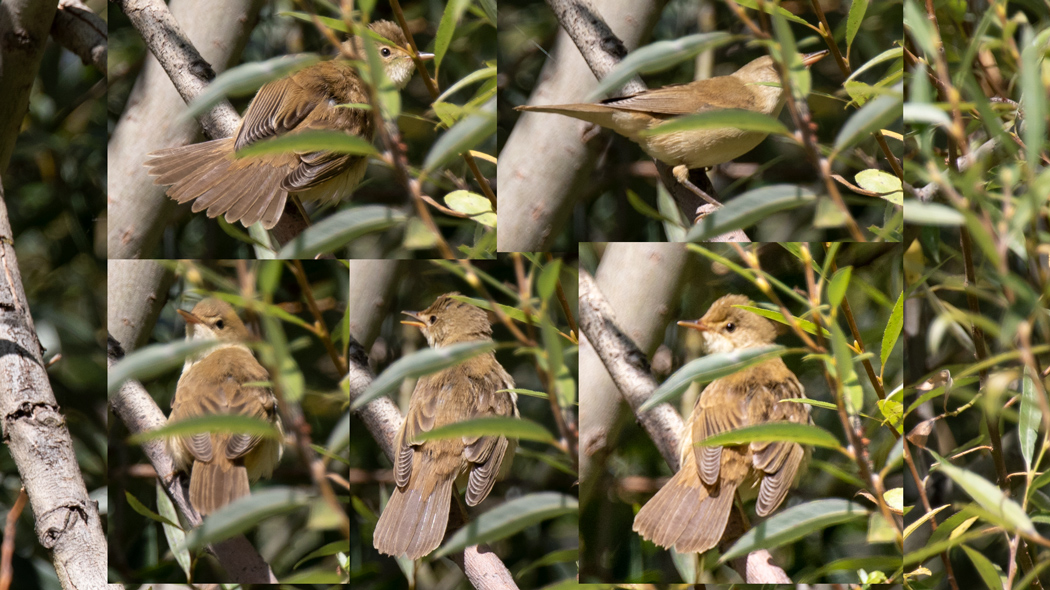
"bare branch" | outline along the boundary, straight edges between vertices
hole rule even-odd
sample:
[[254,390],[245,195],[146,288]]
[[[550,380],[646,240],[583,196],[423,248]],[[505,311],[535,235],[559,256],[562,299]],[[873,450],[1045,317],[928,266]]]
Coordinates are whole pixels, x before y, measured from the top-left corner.
[[108,75],[107,56],[107,26],[105,21],[79,0],[60,0],[50,32],[55,41],[79,57],[85,65],[92,64],[104,75]]

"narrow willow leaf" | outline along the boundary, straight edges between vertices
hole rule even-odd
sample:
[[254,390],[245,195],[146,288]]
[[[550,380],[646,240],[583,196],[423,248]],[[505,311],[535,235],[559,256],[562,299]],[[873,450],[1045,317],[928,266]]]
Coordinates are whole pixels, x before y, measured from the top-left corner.
[[189,104],[188,109],[181,117],[187,120],[197,117],[228,96],[244,96],[251,95],[268,82],[291,75],[297,71],[320,62],[320,56],[313,54],[299,54],[276,57],[262,62],[253,62],[234,67],[220,74]]
[[904,202],[904,218],[906,223],[913,225],[958,226],[965,222],[965,216],[954,208],[940,203],[927,203],[912,199]]
[[216,414],[184,419],[174,423],[167,423],[163,427],[139,433],[128,438],[131,444],[139,444],[148,440],[153,440],[176,436],[184,436],[204,432],[231,433],[240,433],[259,436],[265,438],[278,439],[282,436],[273,425],[263,419],[245,415],[221,414]]
[[321,151],[369,156],[378,153],[372,143],[360,137],[351,135],[340,131],[312,130],[283,135],[253,143],[235,152],[233,157],[240,158],[269,154],[290,153],[305,153]]
[[632,51],[611,71],[604,77],[593,91],[585,98],[583,102],[593,102],[620,88],[637,74],[658,72],[693,58],[700,53],[729,43],[740,38],[724,32],[712,32],[690,35],[674,40],[658,41]]
[[209,544],[247,531],[253,528],[266,518],[299,509],[308,505],[311,500],[310,494],[298,489],[287,487],[278,487],[257,491],[238,499],[205,518],[201,525],[190,532],[187,537],[186,546],[195,550]]
[[1018,431],[1022,454],[1026,465],[1026,470],[1031,470],[1035,447],[1042,417],[1038,404],[1037,395],[1039,395],[1030,376],[1026,374],[1023,379],[1022,394],[1020,406]]
[[160,376],[182,366],[186,358],[194,355],[214,346],[214,342],[196,340],[190,341],[180,340],[173,342],[146,346],[128,355],[115,364],[109,372],[107,383],[108,395],[113,395],[128,379],[139,380],[149,380]]
[[559,516],[578,513],[578,500],[570,496],[554,492],[540,492],[511,500],[482,514],[473,522],[457,531],[434,554],[434,559],[460,551],[469,546],[506,538],[530,526]]
[[813,425],[784,422],[776,422],[744,427],[729,431],[723,432],[705,439],[695,444],[702,446],[731,446],[747,444],[754,441],[790,441],[805,445],[836,449],[841,449],[842,445],[831,433],[819,427]]
[[874,132],[885,128],[902,116],[903,101],[900,94],[892,96],[882,96],[866,104],[847,119],[836,138],[834,148],[830,159],[869,136]]
[[994,564],[986,557],[981,553],[967,545],[963,545],[962,548],[981,577],[985,585],[990,589],[1002,589],[1006,588],[1006,577],[998,566]]
[[742,130],[776,134],[790,137],[794,137],[786,126],[774,117],[757,112],[740,109],[716,110],[673,118],[667,122],[640,133],[643,137],[692,130],[707,129],[736,128]]
[[851,4],[847,19],[846,32],[846,48],[848,53],[852,45],[854,39],[862,24],[868,5],[868,0],[854,0]]
[[429,348],[401,358],[392,364],[370,384],[366,391],[353,402],[350,410],[356,410],[376,398],[394,391],[404,379],[416,377],[436,372],[460,363],[471,357],[491,351],[496,347],[493,341],[461,342],[460,343],[438,348]]
[[542,425],[524,418],[496,417],[487,417],[461,421],[436,428],[429,431],[422,432],[415,440],[420,442],[430,440],[464,437],[474,437],[500,435],[521,440],[526,440],[549,443],[555,440],[552,434]]
[[[178,513],[161,482],[161,478],[157,478],[155,485],[158,509],[159,514],[173,523],[179,523]],[[174,548],[185,545],[185,533],[180,525],[170,525],[166,524],[162,526],[169,547]],[[191,557],[188,550],[173,551],[173,556],[187,577],[191,579]]]
[[404,223],[407,218],[404,213],[387,207],[375,205],[348,208],[329,216],[302,232],[280,250],[278,257],[285,259],[295,259],[312,258],[319,254],[330,253],[367,234],[382,231]]
[[462,153],[475,148],[483,141],[496,132],[496,100],[492,99],[487,102],[476,112],[459,121],[438,138],[431,148],[424,161],[424,172],[428,173],[443,166]]
[[883,335],[882,344],[880,352],[880,357],[883,373],[885,370],[885,366],[902,330],[903,322],[903,315],[904,293],[902,292],[894,306]]
[[706,383],[741,370],[745,368],[784,355],[788,349],[779,345],[770,345],[760,347],[748,348],[725,353],[707,355],[688,363],[665,380],[645,403],[639,408],[639,412],[647,411],[657,405],[674,399],[683,393],[693,382]]
[[861,505],[842,499],[825,499],[794,506],[775,514],[757,525],[742,536],[720,559],[720,564],[759,549],[768,549],[780,546],[835,525],[866,518],[869,511]]
[[1011,526],[1017,531],[1032,535],[1036,534],[1033,523],[1020,505],[1002,492],[996,485],[973,472],[956,467],[930,449],[927,449],[939,463],[939,467],[944,473],[961,487],[987,512]]
[[707,215],[687,233],[686,240],[690,242],[697,242],[706,240],[733,230],[749,227],[775,213],[811,204],[816,200],[816,195],[807,188],[789,185],[772,185],[749,191],[733,199],[718,209]]
[[830,305],[834,309],[838,308],[842,303],[846,294],[851,276],[852,270],[852,266],[847,266],[836,271],[828,285],[828,297]]

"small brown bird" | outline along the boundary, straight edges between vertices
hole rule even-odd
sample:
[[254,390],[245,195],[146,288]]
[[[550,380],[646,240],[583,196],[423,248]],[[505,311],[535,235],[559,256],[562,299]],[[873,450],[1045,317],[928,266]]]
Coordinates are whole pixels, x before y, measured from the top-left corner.
[[202,514],[210,514],[236,499],[249,494],[249,483],[270,475],[282,456],[283,430],[275,396],[269,388],[252,384],[271,380],[269,373],[255,358],[245,343],[250,335],[231,305],[218,299],[206,298],[196,304],[191,312],[176,310],[186,320],[187,340],[216,340],[215,346],[198,355],[186,359],[173,402],[169,425],[185,419],[218,414],[245,415],[267,420],[279,431],[281,438],[264,438],[257,435],[215,432],[205,432],[166,439],[166,445],[177,469],[190,473],[190,503]]
[[[794,481],[805,452],[798,443],[783,441],[759,442],[739,446],[707,447],[694,444],[713,435],[742,427],[772,422],[810,423],[808,406],[796,403],[779,403],[786,399],[805,397],[802,385],[779,357],[711,382],[704,390],[697,401],[683,437],[680,471],[637,513],[632,529],[655,544],[684,553],[702,553],[716,546],[723,535],[736,491],[745,482],[758,487],[756,514],[766,517],[781,504]],[[728,295],[717,300],[699,321],[678,323],[701,331],[707,353],[719,353],[772,344],[777,332],[769,319],[732,306],[749,304],[748,298],[740,295]]]
[[[250,103],[235,136],[152,152],[145,164],[157,185],[172,185],[166,193],[181,204],[193,200],[192,212],[206,211],[210,219],[222,215],[231,223],[241,222],[246,227],[261,221],[265,229],[274,227],[282,214],[289,192],[306,201],[335,202],[348,196],[363,178],[367,165],[367,156],[324,151],[270,154],[234,159],[234,152],[259,141],[308,130],[336,130],[372,142],[375,121],[369,111],[339,105],[368,103],[366,89],[355,67],[346,59],[333,59],[302,69],[290,76],[264,85]],[[408,83],[415,69],[406,38],[399,26],[389,21],[378,21],[369,25],[369,29],[395,44],[376,44],[387,76],[400,90]],[[356,59],[367,60],[362,39],[354,36],[343,45]],[[419,53],[420,59],[430,59],[434,55]]]
[[[709,167],[735,159],[753,149],[766,137],[768,133],[730,128],[700,129],[645,136],[640,134],[675,117],[722,109],[743,109],[777,117],[785,103],[785,94],[777,67],[770,56],[763,56],[748,63],[732,74],[644,91],[633,95],[608,99],[596,104],[579,104],[519,106],[517,110],[560,114],[590,122],[613,130],[637,143],[652,157],[674,167],[675,178],[688,178],[688,169]],[[829,53],[825,50],[803,56],[803,64],[808,67]]]
[[[423,377],[417,382],[404,423],[396,437],[394,474],[396,486],[375,528],[374,547],[383,554],[419,559],[439,546],[445,534],[454,480],[466,473],[466,504],[476,507],[491,491],[508,449],[512,460],[516,442],[503,436],[462,437],[416,442],[416,435],[449,424],[481,417],[518,416],[515,393],[498,391],[515,387],[513,380],[490,352],[470,358],[461,364]],[[440,296],[429,308],[419,312],[403,312],[414,319],[403,323],[420,327],[431,347],[438,348],[461,342],[491,341],[491,327],[486,311],[451,298],[458,292]]]

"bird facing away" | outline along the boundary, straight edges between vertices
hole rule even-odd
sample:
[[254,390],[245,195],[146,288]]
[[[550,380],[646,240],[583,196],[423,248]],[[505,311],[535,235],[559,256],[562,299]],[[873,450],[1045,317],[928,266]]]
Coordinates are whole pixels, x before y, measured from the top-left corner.
[[[259,141],[309,130],[339,131],[372,142],[374,134],[374,118],[369,110],[339,105],[368,103],[367,91],[355,67],[347,60],[337,58],[302,69],[288,77],[269,82],[260,89],[249,105],[234,137],[156,151],[150,154],[145,164],[156,185],[172,185],[166,193],[180,204],[193,201],[192,212],[206,211],[210,219],[223,214],[229,223],[241,222],[246,227],[260,221],[266,230],[274,227],[283,212],[288,195],[292,192],[304,201],[316,201],[322,204],[336,202],[348,196],[363,178],[367,165],[367,156],[324,151],[266,154],[235,159],[234,152]],[[389,21],[376,21],[368,29],[394,43],[377,43],[377,50],[388,78],[400,89],[408,83],[415,69],[406,38],[399,26]],[[355,59],[367,60],[362,38],[354,36],[343,45]],[[420,59],[431,59],[432,54],[419,54]]]
[[[442,426],[474,418],[518,416],[515,393],[498,390],[514,388],[514,381],[496,360],[491,351],[473,357],[460,364],[420,378],[413,392],[405,420],[396,437],[394,473],[396,486],[375,528],[373,545],[380,552],[388,555],[419,559],[439,546],[446,532],[454,480],[466,474],[466,504],[476,507],[491,491],[508,449],[512,459],[515,443],[504,436],[466,436],[417,442],[417,435]],[[451,299],[451,293],[439,297],[430,307],[420,312],[404,312],[414,319],[403,323],[420,327],[431,347],[439,348],[462,342],[491,341],[491,327],[486,312],[470,304]]]
[[[640,134],[675,117],[725,109],[743,109],[777,117],[785,103],[785,93],[777,67],[771,56],[762,56],[748,63],[732,74],[644,91],[633,95],[607,99],[596,104],[582,103],[576,104],[519,106],[516,110],[562,114],[609,128],[639,144],[650,156],[672,166],[676,177],[688,176],[688,169],[709,167],[732,160],[750,151],[765,139],[767,132],[748,131],[730,127],[680,131],[656,135]],[[803,56],[803,64],[808,67],[827,54],[827,50]]]
[[[785,441],[754,442],[740,446],[708,447],[695,444],[716,434],[748,426],[772,422],[810,423],[808,406],[780,400],[805,398],[802,385],[778,356],[712,382],[701,392],[682,438],[680,469],[641,509],[634,520],[633,530],[660,547],[673,548],[680,553],[702,553],[716,546],[723,535],[738,487],[745,483],[758,487],[756,514],[766,517],[781,504],[794,481],[805,452],[798,443]],[[719,353],[772,344],[776,336],[774,325],[764,317],[732,306],[749,304],[748,298],[740,295],[728,295],[717,300],[699,321],[678,323],[702,331],[706,353]]]
[[215,340],[215,346],[186,359],[177,387],[168,423],[172,424],[188,418],[224,414],[249,416],[269,421],[280,432],[280,438],[265,438],[255,435],[221,432],[205,432],[168,438],[165,443],[177,469],[190,473],[190,503],[202,514],[210,514],[236,499],[249,494],[249,483],[270,475],[282,456],[283,430],[275,396],[268,387],[256,385],[270,380],[270,374],[255,358],[244,342],[248,340],[249,333],[231,305],[218,299],[206,298],[196,304],[191,312],[177,311],[186,320],[187,340]]

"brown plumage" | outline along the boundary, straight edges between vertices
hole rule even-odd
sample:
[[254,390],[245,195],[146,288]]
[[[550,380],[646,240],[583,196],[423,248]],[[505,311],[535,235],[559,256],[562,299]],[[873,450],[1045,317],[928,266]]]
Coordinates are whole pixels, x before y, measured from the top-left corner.
[[[750,131],[729,127],[688,130],[648,136],[640,134],[675,117],[723,109],[743,109],[777,117],[786,101],[778,69],[770,56],[763,56],[748,63],[732,74],[682,84],[647,90],[633,95],[608,99],[598,103],[519,106],[516,110],[561,114],[611,129],[639,144],[650,156],[674,167],[682,166],[686,169],[705,168],[735,159],[753,149],[767,136],[766,132]],[[828,53],[824,51],[804,56],[803,62],[807,67]]]
[[[508,464],[513,455],[515,443],[502,436],[464,437],[415,442],[416,435],[449,424],[479,417],[518,416],[515,393],[496,391],[515,387],[513,380],[490,352],[476,356],[459,365],[422,377],[414,389],[405,421],[396,438],[394,474],[396,485],[374,531],[374,546],[380,553],[419,559],[439,546],[445,534],[454,480],[466,474],[466,504],[474,507],[488,496],[509,450]],[[491,327],[486,312],[474,306],[451,299],[452,294],[440,296],[427,310],[416,313],[407,312],[415,321],[405,323],[420,327],[432,348],[446,346],[459,342],[491,340]]]
[[[270,421],[283,434],[275,397],[269,388],[249,385],[270,380],[269,372],[261,366],[244,343],[248,337],[248,331],[230,304],[209,297],[201,301],[189,312],[177,310],[187,321],[187,339],[216,340],[216,346],[195,357],[187,358],[177,389],[168,423],[175,423],[183,419],[220,414],[244,415]],[[282,440],[237,433],[203,432],[191,435],[170,438],[165,442],[177,468],[190,473],[190,503],[202,514],[210,514],[236,499],[249,494],[249,482],[271,475],[282,454]]]
[[[326,151],[272,154],[235,159],[234,152],[259,141],[307,130],[338,130],[371,142],[374,134],[373,116],[370,111],[337,105],[368,103],[366,91],[356,69],[349,61],[337,58],[302,69],[290,76],[264,85],[250,103],[235,136],[150,153],[145,164],[157,185],[171,185],[166,194],[180,203],[193,201],[192,212],[206,211],[211,219],[223,214],[229,223],[241,222],[245,227],[260,221],[267,230],[275,226],[283,212],[289,192],[305,201],[334,202],[347,197],[362,179],[367,165],[367,157]],[[415,67],[407,49],[408,43],[400,27],[389,21],[377,21],[369,26],[371,30],[396,44],[377,44],[387,77],[399,88],[403,88],[411,77]],[[343,43],[352,55],[366,59],[362,40],[355,37]],[[429,59],[432,55],[420,54],[420,58]]]
[[[755,513],[766,517],[781,504],[794,481],[804,454],[803,448],[795,442],[757,442],[742,446],[706,447],[693,444],[718,433],[768,422],[810,423],[808,406],[796,403],[777,403],[784,399],[805,397],[801,384],[779,357],[711,382],[702,392],[690,417],[682,443],[681,470],[637,513],[633,529],[654,544],[684,553],[701,553],[715,547],[723,535],[736,491],[744,482],[759,486]],[[738,295],[728,295],[716,301],[698,322],[679,322],[684,326],[702,330],[706,352],[715,353],[772,344],[777,334],[770,320],[732,306],[749,304],[748,298]]]

